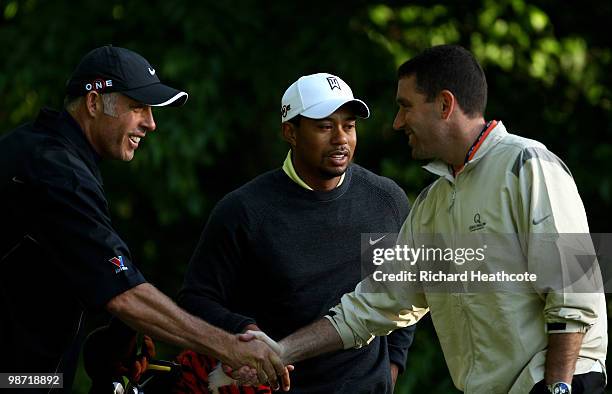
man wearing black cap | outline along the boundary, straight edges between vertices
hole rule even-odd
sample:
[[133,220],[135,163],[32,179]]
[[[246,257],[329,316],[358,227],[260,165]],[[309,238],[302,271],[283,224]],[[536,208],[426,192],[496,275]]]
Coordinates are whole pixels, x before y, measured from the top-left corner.
[[0,242],[0,309],[3,313],[0,325],[2,357],[0,373],[63,373],[63,386],[68,392],[73,379],[81,341],[83,321],[87,312],[104,308],[136,330],[168,342],[217,357],[235,368],[245,365],[255,368],[261,381],[277,382],[276,376],[286,372],[275,353],[261,342],[252,346],[186,313],[146,281],[134,264],[127,246],[112,227],[98,162],[106,158],[131,161],[141,139],[156,128],[152,112],[152,106],[180,106],[187,100],[188,94],[161,84],[154,67],[141,56],[124,48],[105,46],[89,52],[77,67],[67,85],[65,110],[60,113],[44,108],[33,123],[22,126],[0,139],[0,214],[4,230]]

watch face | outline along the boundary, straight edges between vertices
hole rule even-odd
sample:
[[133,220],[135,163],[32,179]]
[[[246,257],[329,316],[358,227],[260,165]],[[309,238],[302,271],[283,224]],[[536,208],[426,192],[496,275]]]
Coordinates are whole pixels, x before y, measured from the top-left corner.
[[570,394],[570,387],[567,383],[559,382],[554,384],[549,389],[551,393],[556,394]]

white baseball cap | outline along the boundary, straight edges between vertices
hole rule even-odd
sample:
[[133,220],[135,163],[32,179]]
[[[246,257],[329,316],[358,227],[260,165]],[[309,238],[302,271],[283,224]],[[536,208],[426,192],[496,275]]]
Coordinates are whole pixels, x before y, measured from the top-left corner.
[[355,115],[361,118],[368,118],[370,113],[368,106],[361,100],[354,98],[351,88],[340,78],[331,74],[325,73],[318,73],[301,77],[286,90],[281,101],[281,122],[286,122],[298,115],[314,119],[321,119],[327,117],[343,105],[350,102],[355,104]]

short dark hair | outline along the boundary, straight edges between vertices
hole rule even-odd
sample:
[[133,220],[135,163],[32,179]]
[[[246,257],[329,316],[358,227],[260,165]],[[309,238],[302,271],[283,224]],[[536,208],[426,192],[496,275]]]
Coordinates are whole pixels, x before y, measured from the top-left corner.
[[463,47],[456,45],[440,45],[426,49],[418,55],[402,64],[398,69],[398,79],[415,75],[416,79],[417,90],[426,95],[428,101],[432,101],[444,89],[449,90],[456,98],[459,105],[466,115],[472,118],[484,114],[487,102],[487,83],[483,69],[471,53]]

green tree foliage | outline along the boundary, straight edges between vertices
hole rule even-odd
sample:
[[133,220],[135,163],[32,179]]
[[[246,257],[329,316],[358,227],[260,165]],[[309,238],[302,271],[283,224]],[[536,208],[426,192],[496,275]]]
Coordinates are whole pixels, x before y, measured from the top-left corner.
[[[132,248],[132,253],[152,282],[172,296],[178,290],[186,265],[210,210],[223,195],[264,171],[280,166],[287,149],[279,134],[280,99],[284,89],[300,75],[323,71],[339,74],[372,109],[373,117],[359,123],[358,163],[396,180],[412,198],[432,180],[410,156],[406,138],[390,128],[395,112],[395,70],[398,65],[430,44],[455,43],[470,48],[484,65],[490,88],[487,118],[502,119],[513,132],[543,141],[570,166],[584,200],[593,232],[610,231],[606,214],[612,204],[612,176],[608,170],[612,154],[611,36],[609,26],[612,13],[611,2],[591,0],[575,2],[508,0],[423,1],[353,1],[265,2],[249,0],[167,2],[157,0],[60,2],[37,0],[0,0],[0,134],[33,118],[41,106],[61,107],[65,82],[81,56],[92,48],[109,43],[138,51],[153,63],[163,81],[189,91],[188,105],[179,109],[161,109],[155,113],[159,130],[146,138],[132,163],[105,163],[103,173],[116,226]],[[426,388],[433,393],[454,393],[431,323],[423,323],[409,360],[409,371],[398,385],[397,393],[416,393]]]

